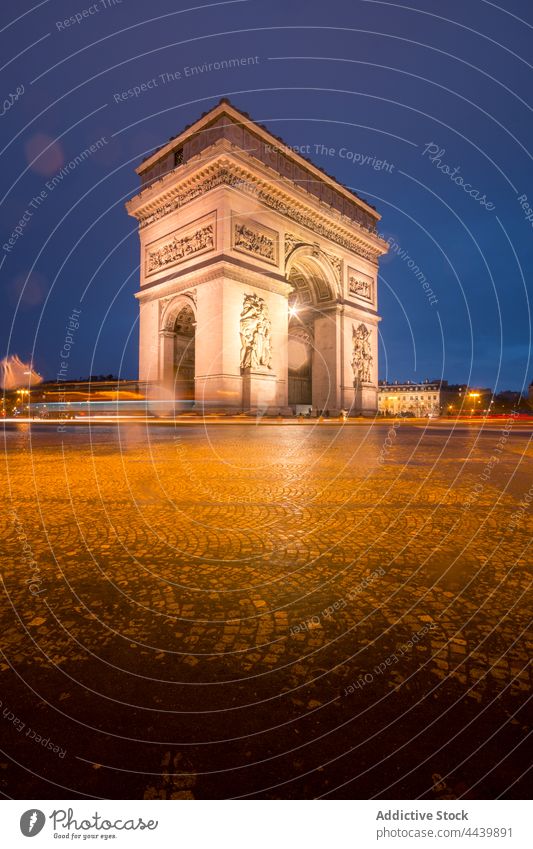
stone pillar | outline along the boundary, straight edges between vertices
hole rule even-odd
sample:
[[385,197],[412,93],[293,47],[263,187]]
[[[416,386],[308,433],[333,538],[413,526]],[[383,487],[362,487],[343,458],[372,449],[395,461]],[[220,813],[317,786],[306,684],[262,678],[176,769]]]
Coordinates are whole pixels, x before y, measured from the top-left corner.
[[197,294],[197,316],[195,362],[195,409],[201,412],[239,412],[242,404],[242,380],[239,361],[239,317],[240,303],[236,300],[234,290],[238,287],[235,283],[222,277],[198,287]]
[[320,411],[329,410],[330,414],[334,415],[338,413],[340,408],[340,375],[338,319],[337,310],[333,309],[326,313],[317,315],[314,321],[314,346],[312,368],[312,391],[313,407]]
[[[377,370],[378,348],[378,325],[375,319],[366,316],[354,308],[348,307],[344,311],[343,326],[343,368],[344,372],[343,387],[343,407],[352,415],[374,416],[377,412],[378,402],[378,377]],[[356,339],[353,335],[365,331],[369,334],[366,338]],[[362,376],[368,379],[362,380]]]
[[159,381],[166,389],[173,390],[174,378],[174,357],[175,335],[172,331],[161,330],[159,334],[160,344],[160,368]]
[[[269,415],[287,411],[287,334],[288,318],[287,295],[222,276],[197,288],[196,369],[195,408],[200,411],[236,412],[260,409]],[[241,369],[241,322],[245,301],[248,297],[256,297],[263,306],[266,318],[270,323],[270,336],[271,350],[270,363],[245,369]]]
[[277,414],[279,407],[277,400],[277,381],[276,377],[269,369],[263,368],[247,368],[242,371],[242,408],[244,412],[255,411],[270,415]]
[[159,302],[156,298],[152,300],[140,300],[139,305],[140,310],[139,319],[139,379],[143,382],[151,383],[159,380],[160,343],[159,336]]
[[354,392],[353,415],[374,416],[377,411],[377,388],[373,383],[360,381],[359,379],[354,379]]

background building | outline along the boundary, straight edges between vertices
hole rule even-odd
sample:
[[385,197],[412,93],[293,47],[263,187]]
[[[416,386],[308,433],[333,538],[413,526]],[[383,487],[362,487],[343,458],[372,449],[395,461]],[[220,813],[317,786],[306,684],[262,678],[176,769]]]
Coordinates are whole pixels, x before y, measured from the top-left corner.
[[444,380],[426,380],[419,383],[411,381],[389,383],[380,380],[378,388],[378,413],[391,416],[402,415],[410,415],[418,417],[449,415],[449,416],[486,414],[492,410],[492,389],[471,387],[465,384],[449,384]]
[[395,382],[390,384],[385,381],[380,381],[378,388],[378,412],[384,415],[394,416],[401,415],[411,415],[419,417],[440,415],[442,403],[441,381],[417,383],[409,381],[403,383]]

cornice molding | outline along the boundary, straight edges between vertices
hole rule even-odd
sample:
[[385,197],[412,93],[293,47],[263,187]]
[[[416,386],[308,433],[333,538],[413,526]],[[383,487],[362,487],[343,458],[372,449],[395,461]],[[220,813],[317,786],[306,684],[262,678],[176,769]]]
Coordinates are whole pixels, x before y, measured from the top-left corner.
[[134,296],[141,302],[164,299],[174,295],[183,294],[190,291],[192,287],[222,279],[237,282],[242,285],[250,285],[256,288],[282,295],[286,297],[292,292],[292,286],[287,283],[270,278],[261,273],[238,267],[232,263],[221,261],[202,269],[191,269],[182,280],[174,278],[144,288]]
[[377,263],[379,256],[387,252],[388,246],[384,240],[361,229],[355,224],[348,226],[338,220],[342,216],[323,212],[313,207],[312,203],[295,198],[282,186],[275,185],[259,176],[225,153],[209,163],[197,169],[182,181],[169,183],[168,188],[152,186],[143,199],[144,192],[131,199],[126,205],[128,212],[139,221],[140,230],[198,198],[219,187],[231,188],[256,199],[291,222],[297,223],[320,236],[373,263]]

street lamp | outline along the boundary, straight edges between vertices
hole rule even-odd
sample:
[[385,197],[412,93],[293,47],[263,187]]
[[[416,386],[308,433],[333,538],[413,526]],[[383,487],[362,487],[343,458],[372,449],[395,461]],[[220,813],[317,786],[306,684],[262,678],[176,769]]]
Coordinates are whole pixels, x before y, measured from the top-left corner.
[[476,392],[469,392],[469,397],[473,399],[474,407],[471,412],[473,413],[477,408],[476,405],[479,403],[480,393]]

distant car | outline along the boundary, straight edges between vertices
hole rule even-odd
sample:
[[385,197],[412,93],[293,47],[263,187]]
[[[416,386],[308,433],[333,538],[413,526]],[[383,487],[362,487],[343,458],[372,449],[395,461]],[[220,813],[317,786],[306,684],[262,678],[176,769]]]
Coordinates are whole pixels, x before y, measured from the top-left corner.
[[41,419],[75,419],[75,414],[69,411],[62,411],[48,410],[46,411],[42,411],[37,414],[37,417]]

